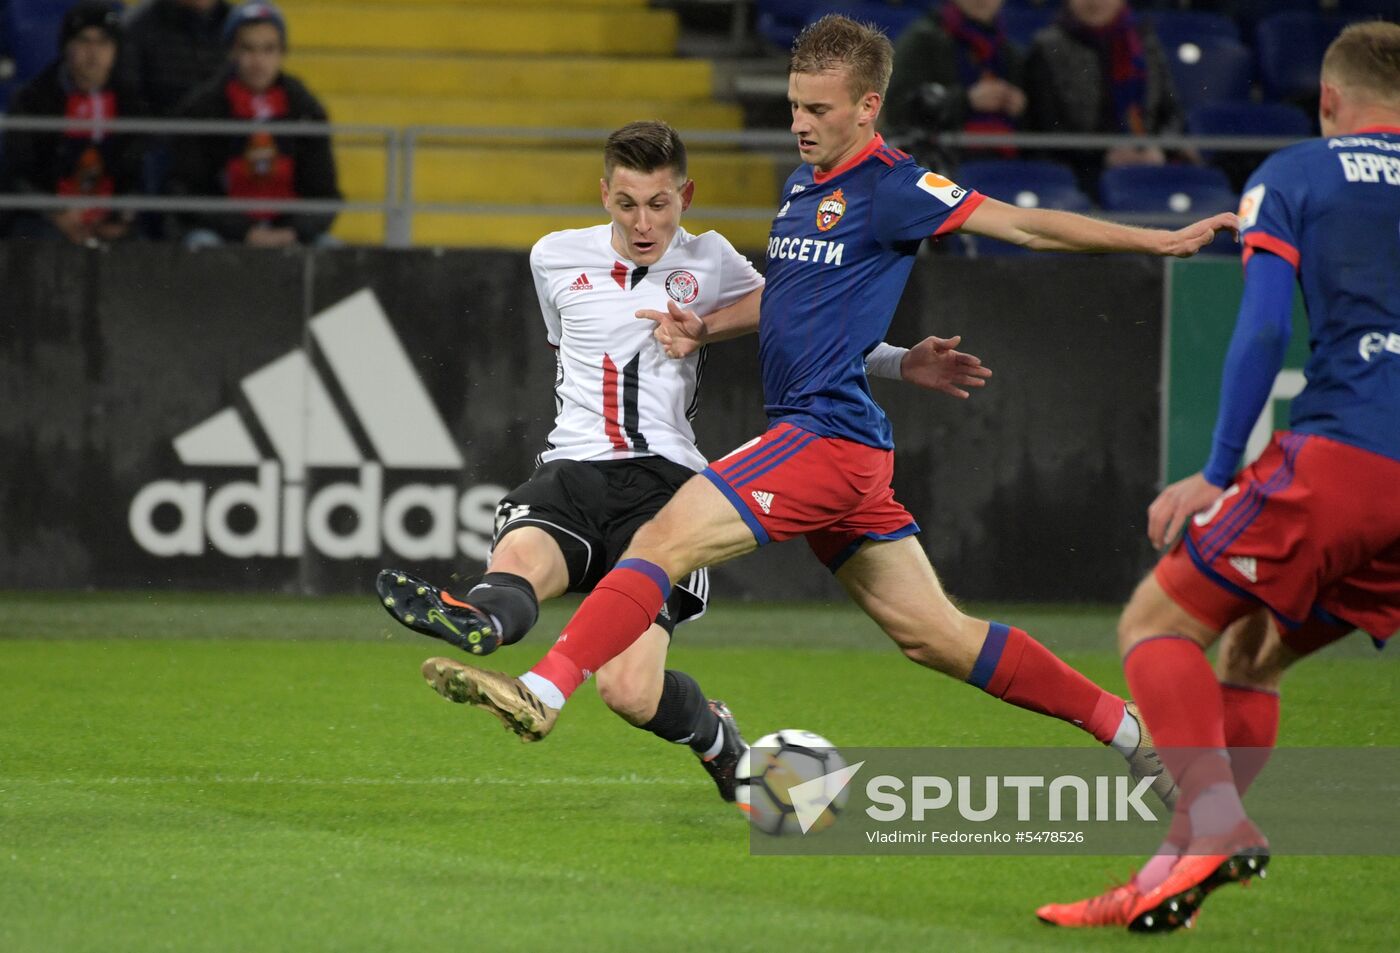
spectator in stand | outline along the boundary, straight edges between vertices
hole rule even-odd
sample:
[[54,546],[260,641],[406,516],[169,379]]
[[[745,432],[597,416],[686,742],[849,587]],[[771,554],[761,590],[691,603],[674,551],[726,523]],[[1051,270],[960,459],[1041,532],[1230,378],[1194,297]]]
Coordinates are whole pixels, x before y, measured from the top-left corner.
[[[15,117],[65,117],[77,120],[129,118],[146,112],[132,89],[115,80],[114,67],[122,37],[122,6],[109,0],[83,0],[66,13],[60,25],[60,57],[16,93],[10,113]],[[5,140],[6,170],[4,190],[24,194],[104,197],[138,192],[141,179],[141,143],[139,138],[89,126],[76,126],[65,132],[10,131]],[[18,238],[64,238],[77,244],[117,240],[129,234],[132,218],[99,205],[15,214],[10,231]]]
[[126,47],[123,52],[121,68],[126,80],[138,90],[157,116],[169,117],[190,92],[219,73],[227,57],[221,36],[232,6],[225,0],[146,0],[128,18]]
[[[340,199],[329,136],[279,136],[274,129],[278,121],[328,121],[324,107],[299,80],[280,71],[287,46],[286,24],[280,12],[270,3],[252,2],[236,7],[226,23],[225,37],[229,52],[229,68],[211,82],[194,91],[178,111],[180,118],[267,121],[269,127],[246,135],[186,136],[176,139],[171,193],[192,196],[227,196],[231,198],[311,199]],[[335,213],[291,214],[270,210],[194,213],[179,216],[180,231],[188,248],[238,242],[261,247],[283,247],[295,244],[335,244],[328,234]]]
[[1008,39],[999,17],[1004,0],[946,0],[908,28],[899,38],[895,48],[895,66],[886,98],[884,117],[891,132],[915,135],[925,131],[1013,132],[1027,105],[1024,83],[1024,56]]
[[[1027,59],[1026,74],[1029,100],[1025,121],[1026,129],[1043,132],[1151,135],[1181,131],[1182,117],[1176,101],[1166,53],[1154,34],[1141,28],[1125,0],[1067,0],[1056,21],[1036,35]],[[1152,147],[1119,147],[1111,149],[1082,152],[1070,156],[1085,190],[1094,195],[1102,168],[1138,164],[1162,165],[1167,159],[1162,150]],[[1063,152],[1050,158],[1067,158]]]

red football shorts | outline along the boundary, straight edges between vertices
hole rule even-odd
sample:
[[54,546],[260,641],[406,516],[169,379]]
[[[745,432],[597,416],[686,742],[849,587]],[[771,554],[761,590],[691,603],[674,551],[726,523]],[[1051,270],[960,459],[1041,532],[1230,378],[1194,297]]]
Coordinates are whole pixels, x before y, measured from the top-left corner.
[[702,473],[732,502],[760,545],[804,535],[814,554],[834,572],[867,540],[894,540],[919,532],[919,527],[907,510],[896,501],[890,484],[893,473],[893,452],[838,438],[823,437],[785,423],[777,423],[762,436],[713,463]]
[[1189,520],[1183,541],[1158,563],[1154,576],[1168,595],[1197,619],[1219,631],[1263,603],[1279,619],[1286,635],[1310,620],[1351,626],[1383,640],[1400,628],[1400,462],[1320,436],[1279,431],[1259,459],[1245,469],[1218,503]]

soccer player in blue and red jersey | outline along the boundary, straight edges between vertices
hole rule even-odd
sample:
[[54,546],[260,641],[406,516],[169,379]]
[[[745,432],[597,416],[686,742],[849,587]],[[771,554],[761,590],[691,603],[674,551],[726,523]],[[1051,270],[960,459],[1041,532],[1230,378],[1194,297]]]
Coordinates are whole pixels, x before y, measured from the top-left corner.
[[[1126,925],[1135,930],[1171,930],[1189,923],[1206,895],[1220,885],[1247,879],[1268,864],[1267,839],[1246,817],[1240,797],[1258,772],[1278,730],[1278,682],[1286,666],[1357,628],[1383,642],[1400,628],[1400,315],[1400,24],[1374,22],[1349,26],[1331,45],[1322,64],[1320,118],[1323,136],[1274,153],[1251,177],[1241,202],[1246,284],[1226,363],[1212,454],[1203,471],[1166,488],[1149,508],[1149,536],[1160,548],[1186,526],[1185,536],[1140,585],[1122,615],[1119,631],[1128,683],[1182,792],[1168,844],[1128,883],[1089,900],[1040,908],[1041,919],[1064,926]],[[1292,403],[1290,428],[1277,433],[1259,459],[1235,474],[1250,431],[1264,408],[1289,343],[1294,280],[1302,286],[1312,347],[1303,391]],[[1226,630],[1216,675],[1203,653]]]
[[568,695],[648,628],[674,582],[695,568],[726,561],[772,541],[802,536],[855,600],[914,661],[952,675],[1013,704],[1071,722],[1122,753],[1137,776],[1157,775],[1158,793],[1169,799],[1172,789],[1130,705],[1085,678],[1020,629],[964,615],[947,597],[916,538],[918,524],[892,496],[892,432],[866,381],[863,359],[884,337],[922,239],[962,228],[1036,249],[1192,254],[1238,220],[1229,212],[1174,232],[1129,228],[1056,211],[1016,208],[961,188],[887,146],[874,129],[891,69],[892,47],[882,33],[839,16],[827,16],[804,31],[793,48],[789,84],[794,133],[805,165],[788,179],[772,229],[760,315],[739,305],[700,318],[677,309],[658,329],[672,354],[757,327],[770,430],[694,476],[652,520],[637,531],[625,556],[589,595],[545,658],[520,679],[443,659],[428,659],[423,674],[443,696],[488,709],[525,740],[540,739],[552,729]]

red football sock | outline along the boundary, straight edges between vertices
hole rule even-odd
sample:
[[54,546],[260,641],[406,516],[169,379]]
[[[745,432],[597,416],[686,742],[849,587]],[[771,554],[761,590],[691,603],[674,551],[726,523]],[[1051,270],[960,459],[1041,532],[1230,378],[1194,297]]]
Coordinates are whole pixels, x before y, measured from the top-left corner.
[[1220,686],[1199,644],[1183,636],[1166,635],[1145,639],[1130,650],[1124,660],[1125,673],[1132,695],[1143,715],[1162,760],[1178,782],[1188,803],[1195,793],[1220,780],[1233,783],[1227,759],[1220,756],[1225,748],[1224,709]]
[[641,559],[624,559],[604,577],[580,606],[552,648],[530,671],[552,683],[566,699],[589,677],[604,664],[624,651],[649,628],[670,593],[670,579],[660,567]]
[[1225,739],[1230,749],[1232,769],[1237,790],[1243,795],[1266,764],[1276,743],[1280,713],[1280,697],[1276,691],[1222,683]]
[[967,682],[1013,705],[1068,721],[1084,729],[1105,745],[1111,742],[1123,718],[1124,704],[1122,699],[1104,690],[1069,666],[1022,630],[995,622],[990,624],[989,632]]

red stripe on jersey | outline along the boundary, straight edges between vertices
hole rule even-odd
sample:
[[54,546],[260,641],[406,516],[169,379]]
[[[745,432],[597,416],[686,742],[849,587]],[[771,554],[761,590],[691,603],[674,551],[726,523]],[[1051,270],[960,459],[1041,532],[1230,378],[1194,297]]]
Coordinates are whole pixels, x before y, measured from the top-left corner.
[[626,290],[627,286],[628,267],[620,261],[616,261],[611,271],[611,276],[621,289]]
[[893,166],[897,160],[885,149],[875,151],[874,156],[888,166]]
[[617,391],[618,379],[618,369],[607,354],[603,357],[603,404],[605,420],[605,430],[615,450],[627,450],[628,446],[622,435],[619,420],[619,404]]
[[1267,233],[1256,231],[1245,235],[1244,242],[1246,246],[1246,262],[1250,248],[1257,248],[1277,255],[1290,263],[1296,270],[1300,265],[1300,254],[1297,248],[1285,241]]
[[986,196],[973,190],[954,211],[947,217],[934,234],[936,236],[946,234],[959,228],[984,200]]

